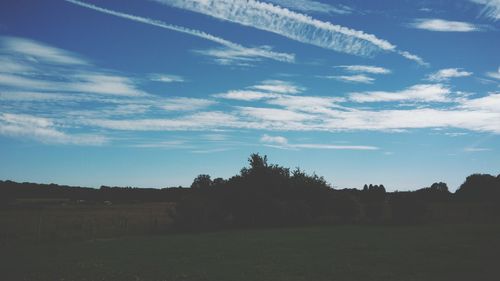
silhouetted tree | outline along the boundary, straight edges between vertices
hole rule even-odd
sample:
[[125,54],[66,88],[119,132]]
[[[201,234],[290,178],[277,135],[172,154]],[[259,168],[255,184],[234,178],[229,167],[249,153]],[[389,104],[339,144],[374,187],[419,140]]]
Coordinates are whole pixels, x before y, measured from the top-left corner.
[[457,197],[466,200],[480,200],[485,201],[498,200],[500,197],[500,177],[495,177],[491,175],[485,174],[474,174],[467,177],[465,182],[459,188],[456,193]]
[[210,176],[205,174],[201,174],[196,177],[191,185],[191,188],[196,189],[203,189],[208,188],[212,185],[212,181]]

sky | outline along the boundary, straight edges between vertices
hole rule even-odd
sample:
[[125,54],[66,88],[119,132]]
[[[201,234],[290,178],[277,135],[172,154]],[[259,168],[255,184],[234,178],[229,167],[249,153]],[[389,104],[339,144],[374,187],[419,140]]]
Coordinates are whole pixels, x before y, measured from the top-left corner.
[[500,0],[383,0],[377,1],[245,0],[47,0],[41,1],[5,0],[0,2],[0,179],[97,187],[101,185],[147,187],[189,186],[198,173],[227,178],[238,173],[251,153],[267,154],[269,162],[322,175],[334,188],[360,188],[365,184],[384,184],[387,190],[415,190],[443,180],[453,191],[472,173],[500,174]]

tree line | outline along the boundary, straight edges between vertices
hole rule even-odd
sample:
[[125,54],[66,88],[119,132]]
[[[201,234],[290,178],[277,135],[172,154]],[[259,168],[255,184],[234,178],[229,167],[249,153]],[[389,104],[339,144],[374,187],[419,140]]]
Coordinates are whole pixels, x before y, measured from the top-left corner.
[[14,206],[17,198],[65,198],[75,201],[96,204],[103,201],[136,203],[147,202],[174,202],[176,207],[172,214],[176,226],[180,229],[207,229],[322,224],[351,223],[391,223],[400,224],[451,221],[500,221],[500,176],[478,174],[470,175],[455,193],[451,193],[445,183],[439,182],[415,191],[399,192],[387,192],[383,184],[367,184],[361,189],[335,189],[322,177],[315,174],[308,174],[299,168],[292,169],[269,163],[266,155],[252,154],[248,159],[248,166],[242,168],[238,174],[228,179],[218,178],[212,179],[210,175],[202,174],[195,178],[190,188],[166,188],[160,189],[124,188],[103,186],[98,189],[88,188],[0,181],[0,206]]

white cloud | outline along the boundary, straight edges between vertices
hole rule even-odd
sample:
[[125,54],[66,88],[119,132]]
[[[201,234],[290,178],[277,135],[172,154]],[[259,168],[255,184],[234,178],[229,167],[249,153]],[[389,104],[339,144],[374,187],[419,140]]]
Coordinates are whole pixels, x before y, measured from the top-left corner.
[[156,148],[171,149],[188,148],[192,148],[192,145],[187,144],[186,141],[180,140],[172,140],[168,141],[150,142],[141,143],[133,145],[133,147],[142,148]]
[[491,78],[495,79],[500,80],[500,66],[497,71],[498,72],[487,72],[486,75]]
[[165,23],[161,21],[132,15],[103,8],[90,4],[75,0],[64,0],[67,2],[103,13],[142,23],[162,28],[187,34],[208,40],[222,45],[235,52],[243,53],[247,56],[253,55],[253,57],[270,59],[279,61],[290,62],[294,62],[294,56],[295,55],[270,51],[268,47],[247,48],[241,45],[219,37],[201,31],[173,25]]
[[349,7],[341,4],[335,5],[309,0],[268,0],[268,1],[287,8],[307,13],[325,13],[330,14],[328,13],[341,14],[351,14],[353,10]]
[[223,65],[251,66],[256,62],[260,61],[264,58],[274,59],[278,61],[293,63],[295,60],[295,54],[275,53],[276,57],[271,58],[267,56],[266,52],[271,52],[273,54],[272,47],[268,46],[262,46],[254,48],[238,48],[223,46],[225,47],[213,48],[205,50],[195,50],[194,52],[198,54],[210,57],[218,64]]
[[481,152],[490,151],[492,150],[488,148],[472,147],[468,147],[463,149],[465,150],[463,151],[468,152]]
[[480,98],[471,99],[467,99],[463,101],[462,100],[461,106],[468,109],[487,111],[500,113],[500,93],[492,93],[488,95]]
[[[61,74],[60,76],[56,74],[50,77],[51,80],[47,79],[49,75],[43,80],[29,76],[23,76],[7,73],[0,73],[0,86],[12,88],[19,90],[33,90],[42,91],[65,92],[73,92],[99,94],[107,95],[128,96],[145,96],[146,94],[137,88],[134,81],[126,77],[102,73],[90,72],[82,72]],[[57,79],[66,78],[68,81],[57,81]]]
[[152,74],[151,73],[150,78],[151,81],[168,83],[181,82],[185,82],[185,79],[182,77],[177,75],[163,74]]
[[495,21],[496,21],[500,19],[500,0],[469,0],[473,2],[484,6],[481,12],[482,15],[486,17],[490,18]]
[[416,62],[417,63],[422,66],[429,66],[429,63],[425,62],[422,58],[416,55],[410,53],[406,51],[398,51],[398,55],[399,54],[405,58]]
[[408,110],[392,110],[370,111],[359,111],[339,112],[337,118],[333,118],[327,121],[325,125],[327,128],[341,130],[377,130],[381,131],[400,130],[423,128],[457,128],[478,131],[500,133],[500,124],[498,121],[500,117],[500,113],[476,110],[464,110],[416,109]]
[[319,144],[308,143],[302,144],[293,144],[289,143],[288,139],[284,137],[280,136],[272,136],[265,134],[260,138],[260,142],[272,147],[280,148],[285,149],[312,149],[335,150],[378,150],[378,147],[370,146],[344,145]]
[[290,109],[314,113],[318,113],[322,111],[327,108],[341,108],[341,106],[337,104],[345,99],[336,97],[302,96],[297,96],[283,95],[267,101],[268,104],[277,105]]
[[300,87],[290,82],[279,80],[265,80],[258,84],[246,88],[251,90],[232,90],[225,93],[221,93],[213,95],[214,97],[228,99],[248,101],[254,101],[266,99],[277,98],[283,95],[288,94],[297,94],[303,92],[305,88]]
[[410,25],[411,27],[430,31],[445,32],[466,32],[481,31],[481,28],[471,23],[455,21],[451,21],[440,19],[415,19]]
[[465,107],[446,109],[433,109],[429,108],[419,109],[395,110],[391,109],[385,110],[339,110],[331,109],[327,112],[320,111],[306,114],[293,109],[245,107],[237,107],[233,113],[211,112],[194,113],[176,118],[140,119],[122,119],[118,120],[106,119],[89,119],[81,120],[84,124],[114,130],[143,131],[178,131],[195,130],[210,131],[226,129],[241,129],[279,131],[396,131],[429,128],[451,128],[500,134],[500,113],[479,108]]
[[59,101],[71,101],[78,100],[78,97],[65,95],[66,94],[52,93],[35,92],[21,91],[2,91],[0,94],[0,100],[7,101],[23,101],[36,102]]
[[109,141],[106,137],[98,135],[78,134],[71,135],[57,129],[53,121],[49,119],[27,115],[3,113],[0,116],[0,134],[15,137],[22,137],[37,140],[45,143],[54,144],[88,145],[101,145]]
[[350,75],[330,76],[325,76],[325,78],[329,79],[333,79],[344,82],[351,83],[357,83],[372,84],[375,79],[366,75],[362,74],[358,74],[360,75]]
[[210,134],[205,134],[201,136],[204,139],[211,141],[226,141],[228,138],[228,136],[224,134],[221,134],[214,133]]
[[168,98],[161,101],[163,104],[160,108],[171,111],[192,111],[202,109],[216,104],[216,102],[211,100],[194,98],[180,97],[176,97],[174,98]]
[[91,70],[93,66],[78,55],[72,54],[64,50],[52,47],[39,42],[22,38],[16,38],[0,36],[0,49],[2,53],[0,60],[0,87],[19,92],[52,92],[59,93],[70,92],[92,94],[123,96],[146,96],[144,92],[138,89],[136,81],[128,77],[107,72]]
[[78,92],[115,95],[130,96],[143,96],[147,95],[143,91],[139,90],[132,79],[126,77],[102,73],[95,73],[85,72],[75,74],[73,77],[75,81],[60,85],[59,90],[73,91]]
[[271,144],[286,145],[284,146],[288,145],[288,141],[287,138],[280,136],[272,136],[265,134],[260,138],[260,142]]
[[246,107],[238,107],[240,115],[248,116],[259,120],[272,121],[277,121],[281,122],[285,121],[304,121],[314,119],[314,116],[289,110],[273,108]]
[[240,0],[153,0],[160,3],[200,13],[221,19],[233,22],[278,34],[286,37],[290,39],[324,48],[355,55],[367,56],[372,54],[377,51],[396,51],[396,46],[385,40],[378,38],[374,35],[327,22],[315,19],[303,14],[291,11],[287,9],[267,3],[251,0],[246,1]]
[[466,77],[470,76],[474,73],[462,70],[458,68],[450,68],[446,69],[442,69],[428,76],[427,80],[436,82],[447,81],[451,78]]
[[278,80],[265,80],[260,84],[253,86],[249,88],[254,89],[266,91],[274,93],[285,94],[297,94],[303,92],[305,89],[294,84],[290,82]]
[[226,127],[239,127],[244,128],[244,124],[239,123],[237,118],[231,114],[215,111],[211,111],[207,112],[201,112],[183,116],[176,118],[137,119],[122,119],[118,120],[114,119],[89,119],[81,120],[82,124],[115,130],[138,131],[178,131],[201,130],[211,130]]
[[11,53],[15,53],[36,61],[40,61],[47,63],[65,65],[83,65],[88,63],[79,57],[78,56],[67,51],[56,48],[37,42],[28,39],[12,37],[0,37],[0,45],[2,46],[2,50]]
[[271,98],[277,96],[276,94],[272,93],[248,90],[233,90],[225,93],[222,93],[213,95],[214,97],[227,99],[238,100],[249,101],[253,101]]
[[361,103],[370,102],[389,102],[404,101],[427,102],[448,102],[449,98],[448,96],[451,92],[449,88],[441,84],[418,84],[401,91],[392,92],[380,91],[375,91],[359,93],[350,93],[350,100]]
[[381,67],[376,66],[360,65],[343,65],[339,66],[335,66],[338,68],[342,68],[349,72],[360,73],[381,74],[390,74],[391,70]]
[[[23,73],[30,72],[34,71],[34,68],[26,64],[22,63],[6,56],[0,56],[0,73]],[[2,37],[0,37],[1,41]]]

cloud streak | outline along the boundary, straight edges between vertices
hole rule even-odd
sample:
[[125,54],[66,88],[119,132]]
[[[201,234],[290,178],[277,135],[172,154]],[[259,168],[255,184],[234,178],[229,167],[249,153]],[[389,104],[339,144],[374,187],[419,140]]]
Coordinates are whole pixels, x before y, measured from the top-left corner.
[[366,75],[362,74],[357,74],[359,75],[349,75],[329,76],[325,76],[324,78],[337,80],[343,82],[351,83],[355,83],[372,84],[375,79]]
[[320,144],[311,143],[295,144],[289,143],[288,139],[284,137],[280,136],[272,136],[265,134],[260,138],[260,142],[268,146],[283,149],[310,149],[333,150],[379,150],[379,148],[374,146],[344,145]]
[[[213,17],[270,32],[304,43],[340,52],[356,55],[365,56],[369,56],[378,51],[387,51],[392,52],[397,51],[396,46],[385,40],[378,38],[374,35],[327,22],[318,20],[306,15],[289,10],[272,4],[251,0],[247,1],[239,0],[152,0],[162,4],[208,15]],[[408,52],[406,56],[400,51],[397,52],[409,59],[413,59]]]
[[467,77],[473,75],[473,73],[471,72],[465,71],[461,69],[457,68],[449,68],[447,69],[442,69],[436,72],[431,74],[428,76],[427,80],[431,81],[436,82],[448,81],[451,78]]
[[78,134],[68,134],[57,129],[53,121],[49,119],[28,115],[2,113],[4,114],[0,114],[0,135],[12,136],[13,137],[34,139],[44,143],[53,144],[85,145],[101,145],[107,143],[109,140],[105,137],[100,135]]
[[498,0],[469,0],[480,5],[483,5],[483,10],[482,8],[481,15],[482,15],[496,21],[500,19],[500,1]]
[[365,65],[341,65],[335,67],[344,69],[349,72],[356,73],[360,73],[381,74],[390,74],[391,70],[382,67]]
[[141,17],[120,12],[104,8],[91,4],[75,0],[64,0],[67,2],[99,12],[134,21],[173,31],[179,32],[208,40],[217,43],[235,51],[244,52],[247,56],[251,56],[269,59],[284,62],[294,62],[295,58],[294,54],[289,54],[270,51],[269,48],[248,48],[220,37],[215,36],[202,31],[187,28],[180,26],[173,25],[157,20]]
[[449,88],[441,84],[418,84],[401,91],[392,92],[382,91],[373,91],[361,93],[350,93],[350,100],[360,103],[375,102],[391,102],[402,101],[425,102],[448,102],[449,100],[448,96],[451,92]]
[[307,13],[315,13],[336,14],[343,15],[352,13],[353,9],[347,6],[339,4],[337,5],[328,4],[320,2],[308,0],[270,0],[267,2],[271,2],[276,4],[290,9]]
[[481,31],[481,28],[473,24],[465,22],[455,21],[451,21],[440,19],[415,19],[409,26],[414,28],[431,31],[442,32],[468,32]]

